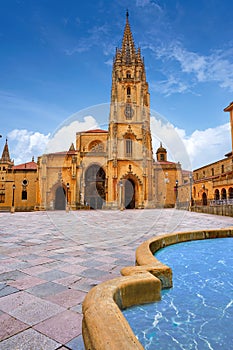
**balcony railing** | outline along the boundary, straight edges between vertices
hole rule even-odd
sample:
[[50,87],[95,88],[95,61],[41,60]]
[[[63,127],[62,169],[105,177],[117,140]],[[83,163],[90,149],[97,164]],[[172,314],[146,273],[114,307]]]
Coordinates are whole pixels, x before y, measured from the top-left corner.
[[210,203],[211,206],[220,205],[233,205],[233,199],[220,199],[218,200],[211,200]]

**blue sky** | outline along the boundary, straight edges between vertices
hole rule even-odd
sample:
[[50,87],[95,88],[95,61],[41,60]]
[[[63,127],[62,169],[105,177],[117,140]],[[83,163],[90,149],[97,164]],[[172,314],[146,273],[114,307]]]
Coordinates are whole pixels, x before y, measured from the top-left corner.
[[[2,0],[0,16],[0,104],[1,132],[0,147],[4,146],[4,138],[8,136],[11,155],[17,163],[31,160],[31,156],[41,154],[51,134],[73,114],[91,106],[110,102],[112,61],[116,47],[120,47],[125,23],[125,12],[129,9],[129,19],[136,47],[140,47],[145,60],[147,79],[151,96],[151,108],[160,114],[175,127],[189,154],[193,169],[224,157],[231,149],[228,113],[222,111],[233,99],[233,31],[232,24],[233,2],[229,0],[163,0],[119,0],[115,1],[105,0],[87,1],[67,0]],[[103,120],[108,121],[108,112],[101,121],[95,120],[97,126],[102,126]],[[81,118],[80,123],[85,126]]]

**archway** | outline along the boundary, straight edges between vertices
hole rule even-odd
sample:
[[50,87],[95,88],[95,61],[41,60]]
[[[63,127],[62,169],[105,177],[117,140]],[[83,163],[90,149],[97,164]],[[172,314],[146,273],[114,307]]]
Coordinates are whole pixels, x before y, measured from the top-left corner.
[[126,179],[125,182],[125,198],[124,205],[126,209],[134,209],[135,207],[135,184],[133,180],[131,179]]
[[61,186],[60,186],[56,189],[55,196],[55,204],[54,206],[55,210],[65,210],[66,206],[66,196],[65,189]]
[[214,198],[215,200],[219,200],[220,198],[219,190],[217,189],[216,189],[214,194]]
[[102,207],[106,197],[105,190],[105,172],[102,167],[96,164],[90,166],[87,170],[85,174],[85,204],[90,206],[91,209],[102,209]]
[[233,199],[233,189],[231,186],[228,191],[228,197],[229,199]]
[[203,205],[207,205],[207,196],[205,192],[202,194],[202,203]]
[[226,200],[227,198],[227,193],[225,188],[224,187],[221,191],[221,198],[222,200]]

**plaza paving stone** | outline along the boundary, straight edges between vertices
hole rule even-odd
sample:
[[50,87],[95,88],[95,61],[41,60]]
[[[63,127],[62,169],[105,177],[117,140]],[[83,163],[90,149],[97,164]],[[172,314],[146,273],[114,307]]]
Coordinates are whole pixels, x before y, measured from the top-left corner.
[[158,210],[94,211],[59,212],[0,213],[0,350],[11,350],[18,349],[29,350],[84,349],[81,332],[82,318],[82,303],[87,292],[94,286],[104,281],[120,276],[121,267],[135,264],[135,249],[145,240],[160,234],[180,231],[228,227],[233,226],[233,218],[194,213],[172,209]]

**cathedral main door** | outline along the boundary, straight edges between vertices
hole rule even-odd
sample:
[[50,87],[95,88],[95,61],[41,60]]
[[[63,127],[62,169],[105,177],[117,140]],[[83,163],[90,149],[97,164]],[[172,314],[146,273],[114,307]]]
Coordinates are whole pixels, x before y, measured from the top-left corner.
[[105,193],[105,172],[101,166],[94,164],[88,168],[85,174],[85,204],[89,206],[90,206],[91,209],[102,209],[103,204],[105,201],[106,196]]
[[131,179],[127,179],[125,182],[125,205],[124,205],[126,209],[134,209],[135,207],[135,184],[133,180]]
[[57,210],[65,210],[66,206],[66,196],[65,189],[61,186],[60,186],[56,189],[55,198],[55,204],[54,209]]

